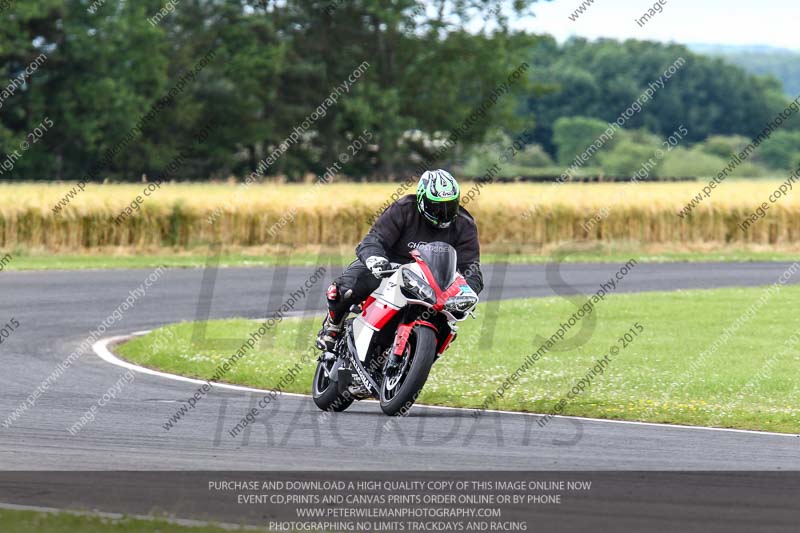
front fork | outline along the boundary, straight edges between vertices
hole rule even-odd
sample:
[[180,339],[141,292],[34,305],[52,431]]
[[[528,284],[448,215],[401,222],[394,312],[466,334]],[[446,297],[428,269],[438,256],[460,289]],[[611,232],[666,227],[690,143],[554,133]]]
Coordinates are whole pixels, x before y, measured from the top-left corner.
[[412,330],[414,326],[414,322],[407,324],[402,324],[398,326],[391,352],[391,355],[395,357],[402,357],[408,342]]
[[[412,331],[415,326],[429,327],[436,332],[438,338],[438,328],[432,323],[421,319],[417,319],[408,323],[399,325],[397,330],[391,351],[389,366],[397,365],[402,358]],[[447,336],[438,343],[437,350],[437,357],[441,355],[450,345],[457,335],[457,326],[454,324],[448,324],[450,329]]]

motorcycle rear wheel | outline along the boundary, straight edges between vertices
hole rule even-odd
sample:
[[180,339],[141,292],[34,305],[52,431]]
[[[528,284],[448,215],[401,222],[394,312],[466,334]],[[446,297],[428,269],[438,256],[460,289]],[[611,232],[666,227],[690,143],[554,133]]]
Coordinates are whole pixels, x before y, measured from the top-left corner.
[[382,411],[389,416],[404,416],[414,404],[427,380],[431,368],[435,360],[437,341],[435,332],[427,326],[415,326],[411,333],[401,367],[393,377],[384,376],[380,394],[380,403]]

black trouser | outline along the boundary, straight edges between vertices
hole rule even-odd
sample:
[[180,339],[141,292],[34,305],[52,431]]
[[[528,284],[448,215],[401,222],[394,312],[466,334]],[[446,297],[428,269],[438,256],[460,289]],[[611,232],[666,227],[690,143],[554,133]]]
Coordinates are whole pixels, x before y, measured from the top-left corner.
[[381,280],[375,277],[359,259],[349,265],[333,283],[336,287],[334,298],[331,298],[331,290],[328,291],[328,305],[332,321],[337,324],[345,318],[351,306],[360,303],[380,285]]

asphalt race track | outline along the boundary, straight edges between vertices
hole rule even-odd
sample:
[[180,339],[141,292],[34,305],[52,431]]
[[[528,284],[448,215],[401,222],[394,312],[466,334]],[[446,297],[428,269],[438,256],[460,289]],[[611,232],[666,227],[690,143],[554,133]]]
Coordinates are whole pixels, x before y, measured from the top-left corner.
[[[388,420],[374,404],[360,402],[345,413],[323,418],[308,398],[284,395],[251,428],[233,439],[228,433],[261,394],[215,389],[169,432],[161,425],[197,389],[195,385],[140,373],[74,437],[67,430],[125,373],[123,369],[103,361],[90,351],[64,372],[10,427],[0,427],[0,464],[3,470],[348,470],[436,469],[441,470],[720,470],[795,470],[800,468],[800,437],[558,418],[542,429],[535,424],[537,416],[489,413],[474,419],[469,411],[416,407],[408,418]],[[0,421],[5,420],[89,334],[152,272],[150,271],[4,272],[0,274],[1,324],[14,317],[20,325],[0,347]],[[311,268],[245,269],[206,270],[205,296],[213,296],[207,309],[200,301],[203,269],[169,269],[104,336],[122,335],[200,316],[207,312],[212,317],[264,317],[309,276]],[[772,284],[789,265],[776,263],[709,264],[642,264],[633,269],[617,288],[618,292]],[[553,295],[542,266],[485,267],[488,299]],[[582,292],[591,294],[620,268],[617,264],[564,264],[560,272],[566,284]],[[336,273],[331,269],[302,306],[319,313],[327,280]]]
[[[591,493],[570,495],[563,506],[506,506],[503,517],[533,523],[539,531],[647,531],[656,523],[659,531],[796,531],[800,465],[800,436],[555,417],[544,429],[536,425],[537,415],[487,412],[475,418],[472,411],[416,406],[408,418],[386,418],[375,403],[358,403],[344,413],[329,416],[318,411],[308,396],[280,395],[245,431],[233,437],[228,433],[264,393],[215,388],[169,431],[164,422],[198,389],[198,384],[137,372],[132,381],[122,380],[128,370],[103,360],[91,348],[64,371],[13,421],[11,416],[123,301],[136,291],[153,270],[0,273],[0,324],[19,324],[0,347],[0,503],[49,508],[88,509],[138,515],[155,511],[177,517],[235,524],[265,525],[277,516],[291,517],[291,508],[284,506],[241,506],[233,496],[207,490],[209,480],[258,477],[317,480],[339,476],[367,479],[474,479],[489,475],[496,479],[580,479],[594,482]],[[211,317],[265,317],[278,308],[314,272],[312,268],[250,269],[168,269],[102,336],[107,339],[176,322]],[[507,298],[594,293],[620,269],[618,264],[565,264],[548,274],[544,265],[486,266],[486,287],[483,312],[490,313]],[[789,264],[767,263],[637,264],[612,292],[623,292],[774,284]],[[324,288],[337,271],[331,268],[298,305],[295,314],[317,315],[323,307]],[[117,394],[75,435],[67,430],[111,389],[122,382]]]

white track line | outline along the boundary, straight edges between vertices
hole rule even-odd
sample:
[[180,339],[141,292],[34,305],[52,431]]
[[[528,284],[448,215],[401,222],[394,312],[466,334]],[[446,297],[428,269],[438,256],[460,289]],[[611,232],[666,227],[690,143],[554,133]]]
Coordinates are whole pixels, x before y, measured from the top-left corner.
[[[145,331],[129,335],[113,337],[99,340],[93,345],[93,349],[100,358],[110,363],[133,371],[178,381],[201,385],[207,383],[207,381],[163,372],[133,364],[119,358],[110,351],[109,345],[125,341],[135,336],[140,336],[149,332]],[[213,382],[213,387],[218,388],[243,392],[253,392],[268,393],[268,390],[261,389],[218,382]],[[303,398],[310,397],[309,395],[294,393],[281,392],[281,395]]]
[[[119,358],[110,351],[109,345],[125,341],[135,336],[139,336],[149,333],[149,331],[141,331],[128,335],[112,337],[99,340],[93,345],[93,349],[100,358],[109,363],[137,372],[173,380],[202,385],[207,381],[163,372],[136,365]],[[603,423],[645,426],[681,430],[698,430],[749,434],[751,435],[791,437],[800,437],[800,434],[794,434],[738,429],[643,422],[560,415],[554,415],[553,418],[558,418]],[[269,393],[269,390],[229,384],[214,381],[213,387],[243,392]],[[547,415],[535,413],[485,409],[480,412],[525,416],[543,417]],[[473,408],[461,408],[421,404],[414,405],[430,409],[460,411],[472,413],[477,410]],[[281,392],[281,396],[285,396],[301,398],[311,398],[311,395],[285,392]]]

